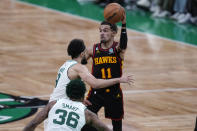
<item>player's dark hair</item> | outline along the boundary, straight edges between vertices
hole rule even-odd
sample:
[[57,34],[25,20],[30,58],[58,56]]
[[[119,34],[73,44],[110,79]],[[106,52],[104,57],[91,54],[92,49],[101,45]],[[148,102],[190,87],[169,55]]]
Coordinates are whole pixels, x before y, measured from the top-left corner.
[[86,91],[86,87],[83,81],[80,80],[82,79],[74,79],[76,80],[72,80],[67,84],[66,91],[67,96],[71,99],[80,99],[84,97]]
[[77,58],[81,53],[82,52],[84,51],[86,47],[85,46],[84,41],[81,39],[75,39],[71,40],[71,42],[69,44],[67,49],[68,55],[72,57],[72,59],[75,58]]
[[115,31],[117,34],[118,30],[117,25],[116,24],[112,24],[106,21],[102,21],[101,24],[102,25],[109,25],[111,29],[111,30]]

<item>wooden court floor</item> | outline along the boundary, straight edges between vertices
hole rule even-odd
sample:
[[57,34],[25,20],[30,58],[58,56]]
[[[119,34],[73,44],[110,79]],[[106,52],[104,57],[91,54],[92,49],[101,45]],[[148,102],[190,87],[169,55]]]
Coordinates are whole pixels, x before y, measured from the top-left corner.
[[[136,32],[132,30],[128,30],[128,47],[125,58],[123,73],[130,74],[134,74],[135,78],[135,83],[132,87],[122,83],[122,88],[124,93],[125,117],[123,121],[123,131],[193,131],[197,112],[197,47],[165,39],[152,35]],[[99,41],[99,22],[94,21],[34,6],[21,3],[14,0],[1,0],[0,3],[0,86],[0,92],[21,96],[41,96],[38,98],[47,99],[54,86],[58,68],[69,58],[66,51],[67,46],[70,40],[74,38],[82,38],[88,46]],[[0,131],[20,131],[35,115],[25,119],[10,123],[0,125]],[[105,119],[103,113],[102,109],[99,114],[100,118],[110,126],[110,120]],[[43,125],[42,123],[35,131],[43,131]],[[88,68],[91,69],[91,61],[89,61]],[[119,35],[117,35],[116,40],[119,40]]]

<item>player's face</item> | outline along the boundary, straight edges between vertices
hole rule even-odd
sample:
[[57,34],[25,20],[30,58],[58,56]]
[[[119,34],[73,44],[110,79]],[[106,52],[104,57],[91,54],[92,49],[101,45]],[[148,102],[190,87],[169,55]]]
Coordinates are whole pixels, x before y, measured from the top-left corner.
[[109,25],[101,25],[99,29],[100,31],[100,37],[101,43],[106,43],[110,41],[114,36],[113,37],[113,32],[110,27]]
[[81,54],[82,54],[81,64],[85,65],[86,63],[87,65],[87,53],[86,55],[87,51],[86,48]]

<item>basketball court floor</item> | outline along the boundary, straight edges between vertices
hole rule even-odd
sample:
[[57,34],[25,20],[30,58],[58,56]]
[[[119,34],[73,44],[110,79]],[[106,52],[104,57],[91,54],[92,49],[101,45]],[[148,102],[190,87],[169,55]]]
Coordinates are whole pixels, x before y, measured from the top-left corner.
[[[196,27],[188,25],[180,27],[185,28],[189,27],[184,36],[184,30],[181,33],[177,31],[167,33],[168,38],[163,33],[159,36],[151,31],[146,31],[128,23],[131,28],[128,31],[128,47],[124,62],[123,73],[128,74],[134,74],[135,82],[132,86],[125,84],[121,84],[124,95],[124,100],[125,116],[123,122],[123,131],[193,131],[195,126],[195,122],[197,114],[197,64]],[[47,100],[54,87],[58,68],[69,58],[66,51],[69,41],[75,38],[80,38],[84,40],[87,46],[89,46],[99,41],[99,31],[98,29],[101,18],[93,20],[92,16],[88,17],[76,15],[72,11],[66,13],[55,9],[46,8],[46,6],[50,7],[52,5],[46,3],[44,6],[32,4],[14,0],[1,0],[0,5],[0,92],[17,96],[34,96],[41,99]],[[4,124],[0,124],[0,131],[21,131],[26,124],[35,117],[35,114],[27,118]],[[103,109],[99,112],[99,118],[111,127],[111,121],[104,118]],[[43,123],[36,129],[36,131],[43,131]],[[89,70],[91,70],[91,59],[88,65]],[[2,118],[2,110],[0,110],[0,122]],[[119,33],[115,39],[119,41]],[[151,25],[141,25],[145,28]],[[174,37],[169,35],[174,33]],[[84,10],[79,9],[81,13]]]

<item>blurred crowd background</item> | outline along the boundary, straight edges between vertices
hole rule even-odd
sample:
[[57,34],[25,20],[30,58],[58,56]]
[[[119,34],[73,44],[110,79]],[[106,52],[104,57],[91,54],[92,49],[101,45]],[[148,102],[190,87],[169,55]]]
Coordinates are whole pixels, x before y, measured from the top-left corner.
[[168,18],[173,20],[181,24],[190,23],[196,25],[197,25],[197,0],[94,0],[95,4],[97,4],[102,7],[104,7],[108,4],[114,2],[121,4],[126,10],[133,10],[142,9],[143,11],[147,11],[151,12],[151,16],[155,18]]

